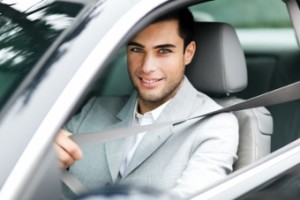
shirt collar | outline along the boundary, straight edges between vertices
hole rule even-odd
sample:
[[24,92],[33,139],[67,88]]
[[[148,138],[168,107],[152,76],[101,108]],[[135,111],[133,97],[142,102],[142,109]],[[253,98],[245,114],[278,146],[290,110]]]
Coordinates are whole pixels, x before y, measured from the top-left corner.
[[163,104],[151,111],[144,113],[143,115],[141,114],[137,111],[138,105],[138,100],[136,100],[135,107],[134,116],[138,117],[136,118],[147,117],[152,117],[152,118],[154,121],[158,119],[159,116],[163,110],[168,104],[171,100],[171,99],[169,100]]

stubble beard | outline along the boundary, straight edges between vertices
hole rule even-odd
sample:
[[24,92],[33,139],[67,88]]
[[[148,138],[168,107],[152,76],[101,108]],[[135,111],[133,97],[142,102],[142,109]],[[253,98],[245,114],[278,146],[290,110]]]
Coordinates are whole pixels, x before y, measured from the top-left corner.
[[140,101],[142,101],[144,105],[148,105],[155,108],[161,105],[166,102],[170,99],[175,96],[183,81],[183,76],[179,79],[177,79],[178,81],[175,80],[171,82],[169,82],[165,88],[157,94],[146,94],[141,91],[136,84],[134,86],[136,90]]

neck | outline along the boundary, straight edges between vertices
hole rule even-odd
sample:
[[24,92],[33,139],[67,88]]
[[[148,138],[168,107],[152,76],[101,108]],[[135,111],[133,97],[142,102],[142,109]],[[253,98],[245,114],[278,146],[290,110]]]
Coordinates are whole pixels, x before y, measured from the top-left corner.
[[157,108],[165,103],[174,97],[177,93],[180,87],[182,86],[183,82],[182,80],[178,86],[177,86],[175,90],[174,90],[169,94],[162,98],[154,101],[150,101],[143,98],[140,97],[142,96],[138,96],[138,112],[142,114],[149,112]]
[[157,102],[152,102],[146,101],[140,98],[138,98],[138,112],[142,114],[147,113],[145,112],[149,112],[157,108],[161,105],[167,101],[158,102],[156,101]]

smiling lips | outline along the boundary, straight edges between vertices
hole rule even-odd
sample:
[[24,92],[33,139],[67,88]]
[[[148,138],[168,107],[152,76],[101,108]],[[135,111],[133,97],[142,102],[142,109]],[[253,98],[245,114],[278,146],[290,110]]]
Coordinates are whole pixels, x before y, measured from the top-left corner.
[[163,79],[150,79],[140,78],[141,81],[143,86],[149,87],[153,88],[153,87],[157,86],[157,84]]
[[146,83],[151,84],[156,82],[160,80],[157,79],[153,79],[149,80],[150,79],[143,79],[142,77],[142,81]]

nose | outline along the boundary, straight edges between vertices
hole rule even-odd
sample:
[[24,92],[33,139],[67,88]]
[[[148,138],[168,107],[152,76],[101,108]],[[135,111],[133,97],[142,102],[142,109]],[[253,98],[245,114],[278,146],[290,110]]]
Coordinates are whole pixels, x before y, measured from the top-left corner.
[[148,53],[146,54],[145,54],[142,65],[142,69],[145,73],[149,73],[155,70],[157,62],[155,58],[155,56],[151,55],[153,54]]

